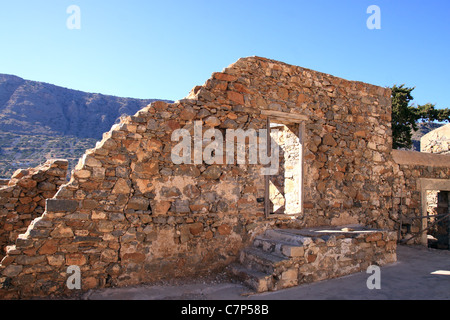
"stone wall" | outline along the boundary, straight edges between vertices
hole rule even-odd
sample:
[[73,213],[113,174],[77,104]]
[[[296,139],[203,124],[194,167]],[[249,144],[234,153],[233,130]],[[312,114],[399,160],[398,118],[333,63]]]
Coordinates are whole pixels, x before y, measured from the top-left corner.
[[392,166],[395,177],[393,184],[393,193],[392,218],[396,223],[398,228],[401,220],[402,224],[400,239],[407,239],[412,238],[410,243],[416,243],[427,244],[426,236],[426,232],[419,235],[416,234],[427,228],[428,220],[420,218],[427,215],[428,209],[427,197],[430,190],[443,190],[450,191],[450,155],[441,155],[409,151],[393,150],[393,162]]
[[0,179],[0,187],[7,186],[9,183],[9,179]]
[[[46,210],[10,248],[1,265],[2,296],[12,298],[71,293],[66,284],[68,266],[79,265],[82,275],[82,289],[129,285],[175,277],[194,276],[216,271],[236,260],[240,250],[270,226],[300,227],[357,223],[377,229],[394,229],[396,224],[391,218],[393,171],[387,164],[392,163],[390,90],[368,84],[346,80],[310,70],[258,57],[242,58],[221,72],[216,73],[202,86],[195,87],[187,98],[171,104],[155,102],[113,127],[93,149],[88,150],[72,173],[70,182],[61,187],[53,199],[47,201]],[[259,201],[265,197],[264,178],[259,164],[174,164],[170,152],[178,142],[171,139],[174,130],[184,128],[194,136],[196,120],[201,123],[203,130],[214,128],[225,134],[226,129],[266,129],[268,113],[273,121],[305,117],[302,150],[304,161],[301,211],[294,218],[287,215],[265,217],[264,202]]]
[[267,229],[263,235],[257,236],[251,247],[246,248],[241,251],[239,262],[230,266],[230,272],[238,279],[257,292],[274,291],[306,283],[325,280],[367,270],[369,266],[383,266],[397,261],[396,251],[397,243],[397,234],[393,231],[368,229],[358,225],[348,225],[344,227],[334,226],[300,229]]
[[54,196],[61,185],[67,182],[66,179],[68,164],[67,160],[49,160],[44,164],[35,168],[17,170],[13,175],[10,180],[4,180],[8,183],[0,188],[0,246],[2,249],[0,253],[0,258],[4,257],[6,246],[14,243],[18,235],[25,232],[32,220],[42,215],[45,209],[45,200]]
[[343,276],[359,272],[366,272],[369,266],[374,265],[383,266],[397,261],[396,250],[396,234],[388,231],[375,231],[371,232],[355,234],[342,232],[328,234],[324,232],[320,235],[311,235],[304,240],[307,244],[303,247],[305,254],[297,259],[298,267],[298,271],[297,284],[309,283]]

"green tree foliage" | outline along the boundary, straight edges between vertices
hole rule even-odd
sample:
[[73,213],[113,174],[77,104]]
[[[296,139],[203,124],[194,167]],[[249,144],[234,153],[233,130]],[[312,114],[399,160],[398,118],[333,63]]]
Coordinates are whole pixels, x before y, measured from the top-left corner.
[[412,145],[412,130],[417,130],[419,121],[443,121],[450,122],[450,111],[448,108],[442,109],[436,109],[434,104],[428,103],[424,105],[415,106],[414,104],[410,105],[410,103],[413,99],[411,92],[416,88],[409,88],[404,85],[395,85],[391,88],[392,92],[391,98],[392,102],[392,123],[393,145],[394,149],[406,148],[409,149]]

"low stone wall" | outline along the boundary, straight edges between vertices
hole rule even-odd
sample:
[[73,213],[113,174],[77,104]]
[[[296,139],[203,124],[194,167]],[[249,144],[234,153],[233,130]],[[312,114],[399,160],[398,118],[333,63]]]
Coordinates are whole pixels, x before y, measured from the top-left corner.
[[0,259],[4,257],[6,244],[14,244],[18,235],[25,232],[32,220],[42,215],[45,209],[45,200],[54,196],[61,185],[66,183],[66,179],[68,164],[67,160],[61,160],[57,159],[48,161],[44,164],[35,168],[27,169],[21,169],[16,171],[6,185],[0,187],[0,246],[2,249],[0,253]]
[[231,272],[257,292],[272,291],[307,283],[329,279],[367,270],[370,265],[382,266],[396,261],[397,233],[392,231],[368,229],[360,226],[339,228],[330,226],[310,229],[268,229],[263,236],[258,236],[255,240],[252,247],[247,248],[242,251],[240,259],[241,266],[233,266]]
[[307,239],[309,244],[305,246],[305,256],[299,268],[299,283],[305,283],[329,279],[367,270],[370,265],[376,265],[380,266],[392,263],[396,261],[397,233],[384,230],[372,230],[363,232],[338,232],[335,234],[326,232],[321,235],[310,235]]

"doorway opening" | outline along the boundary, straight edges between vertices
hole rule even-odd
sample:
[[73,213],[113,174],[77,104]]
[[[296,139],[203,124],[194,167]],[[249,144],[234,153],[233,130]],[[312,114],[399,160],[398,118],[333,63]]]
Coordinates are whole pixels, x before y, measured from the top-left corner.
[[448,215],[450,212],[450,192],[441,190],[427,190],[426,192],[428,225],[427,236],[427,244],[430,248],[449,250],[450,248],[450,218]]
[[266,216],[283,215],[287,215],[296,216],[302,214],[303,164],[303,135],[304,125],[297,123],[280,123],[275,119],[272,121],[268,121],[272,143],[277,143],[279,152],[279,162],[278,171],[275,175],[266,176],[266,196],[268,199],[266,207]]

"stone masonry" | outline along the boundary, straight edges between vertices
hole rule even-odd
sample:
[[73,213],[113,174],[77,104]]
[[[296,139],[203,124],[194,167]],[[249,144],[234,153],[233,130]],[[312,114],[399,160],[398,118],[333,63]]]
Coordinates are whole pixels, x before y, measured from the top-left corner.
[[269,229],[262,235],[256,237],[252,246],[242,250],[238,264],[230,267],[232,273],[236,275],[239,279],[257,292],[272,291],[307,283],[329,279],[367,270],[368,266],[375,265],[380,266],[397,261],[396,252],[397,240],[395,232],[366,229],[360,226],[348,226],[346,227],[327,227],[304,229]]
[[407,243],[413,243],[427,245],[427,232],[419,233],[427,228],[431,220],[424,218],[427,214],[430,207],[429,196],[432,191],[437,195],[437,191],[450,191],[450,155],[442,154],[434,154],[400,150],[393,150],[393,157],[394,163],[392,166],[395,177],[393,181],[393,208],[391,217],[393,221],[397,222],[397,227],[401,226],[399,237],[405,240],[412,239]]
[[[79,266],[82,277],[82,290],[114,286],[133,285],[176,277],[191,277],[219,271],[238,259],[240,252],[269,228],[302,228],[356,224],[377,229],[397,230],[398,224],[391,214],[399,208],[393,186],[400,169],[392,157],[390,90],[364,83],[346,80],[314,71],[259,57],[241,58],[221,72],[213,73],[204,85],[195,87],[186,98],[173,103],[155,102],[112,127],[95,148],[88,150],[72,173],[70,181],[61,187],[55,196],[47,201],[45,212],[33,221],[9,249],[0,266],[1,297],[6,299],[74,293],[66,285],[68,266]],[[200,122],[205,130],[214,128],[223,133],[228,129],[267,129],[267,118],[276,123],[304,119],[295,123],[301,130],[302,165],[300,211],[293,214],[270,215],[266,211],[265,177],[261,174],[262,164],[175,164],[171,158],[171,151],[178,142],[172,140],[173,131],[184,128],[194,136],[195,122]],[[448,171],[432,173],[448,178]]]
[[61,185],[66,183],[68,164],[66,160],[50,160],[38,167],[29,169],[20,169],[16,171],[6,185],[0,187],[0,245],[2,249],[0,253],[2,259],[5,252],[3,249],[9,244],[14,244],[18,235],[25,232],[31,221],[42,215],[45,209],[45,200],[54,196]]

